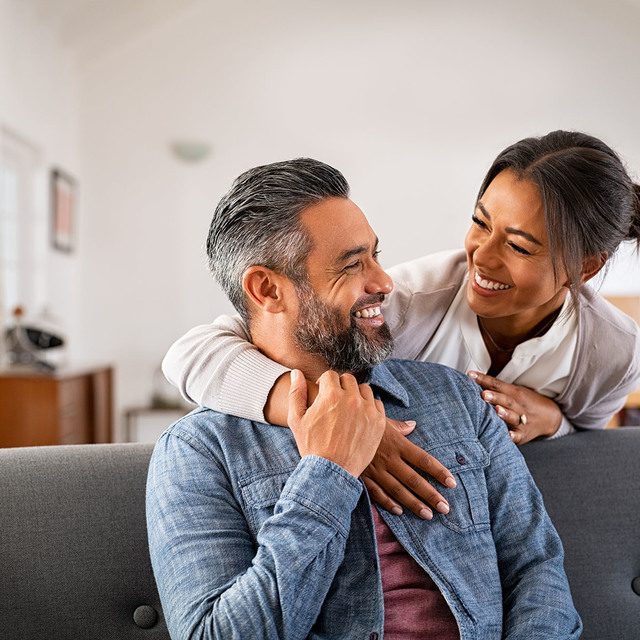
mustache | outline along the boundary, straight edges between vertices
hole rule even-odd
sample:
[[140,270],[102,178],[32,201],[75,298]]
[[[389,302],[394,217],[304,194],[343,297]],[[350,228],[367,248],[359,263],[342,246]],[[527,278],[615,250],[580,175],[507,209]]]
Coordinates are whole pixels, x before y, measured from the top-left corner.
[[371,294],[358,299],[352,307],[350,313],[352,314],[364,307],[375,304],[380,304],[384,301],[386,296],[383,294]]

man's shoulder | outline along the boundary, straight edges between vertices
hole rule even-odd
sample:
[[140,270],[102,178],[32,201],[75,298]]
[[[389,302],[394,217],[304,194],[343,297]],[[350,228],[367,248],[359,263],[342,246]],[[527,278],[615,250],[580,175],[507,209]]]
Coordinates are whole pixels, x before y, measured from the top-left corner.
[[480,387],[466,375],[452,368],[436,363],[391,359],[384,363],[384,370],[378,372],[372,383],[382,390],[380,397],[384,404],[387,415],[394,420],[415,420],[419,424],[414,435],[418,444],[427,450],[435,444],[468,439],[477,440],[492,423],[495,413],[487,410],[487,403],[482,399]]
[[197,432],[204,424],[213,429],[226,425],[232,422],[249,422],[240,418],[226,414],[204,407],[197,407],[189,413],[176,420],[168,429],[169,432]]
[[198,407],[172,424],[165,431],[162,437],[175,437],[186,442],[194,448],[207,450],[216,449],[228,439],[241,432],[244,423],[248,426],[252,425],[250,421],[203,407]]
[[477,384],[466,375],[457,370],[442,364],[430,362],[398,359],[390,359],[384,362],[384,369],[407,394],[406,403],[411,404],[426,403],[433,404],[436,399],[440,407],[453,404],[464,405],[468,408],[477,407],[479,402],[483,402],[480,396],[481,391]]
[[477,386],[468,376],[453,368],[439,363],[404,359],[390,358],[384,364],[396,378],[412,377],[417,376],[422,379],[430,381],[435,385],[442,384],[443,381],[449,381],[453,383],[473,386]]

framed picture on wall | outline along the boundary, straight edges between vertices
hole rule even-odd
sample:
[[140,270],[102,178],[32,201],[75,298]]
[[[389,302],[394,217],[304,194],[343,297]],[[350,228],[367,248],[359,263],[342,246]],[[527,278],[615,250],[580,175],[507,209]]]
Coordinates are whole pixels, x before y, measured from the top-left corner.
[[51,237],[53,247],[61,251],[72,252],[75,247],[75,224],[76,192],[77,188],[76,181],[68,174],[58,169],[53,169],[51,173],[51,193],[52,215]]

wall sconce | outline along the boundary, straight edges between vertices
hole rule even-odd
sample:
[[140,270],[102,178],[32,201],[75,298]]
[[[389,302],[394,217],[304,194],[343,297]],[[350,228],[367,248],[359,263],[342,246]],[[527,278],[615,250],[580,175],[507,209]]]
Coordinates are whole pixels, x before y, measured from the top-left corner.
[[192,140],[185,140],[172,142],[170,146],[173,153],[180,160],[190,163],[195,163],[204,160],[209,154],[211,150],[211,147],[209,143]]

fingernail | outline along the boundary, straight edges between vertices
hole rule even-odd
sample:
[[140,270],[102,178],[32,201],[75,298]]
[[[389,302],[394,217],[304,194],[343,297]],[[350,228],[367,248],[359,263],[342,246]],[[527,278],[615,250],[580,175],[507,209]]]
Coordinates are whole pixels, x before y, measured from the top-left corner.
[[509,433],[509,435],[513,441],[515,441],[516,433],[510,430]]
[[490,392],[485,392],[484,394],[484,398],[486,401],[490,401],[493,400],[493,394]]
[[302,373],[301,371],[297,369],[293,369],[290,373],[292,382],[294,383],[298,382]]
[[420,510],[419,515],[422,519],[429,520],[433,519],[433,513],[430,509],[424,508]]
[[445,479],[445,483],[444,484],[450,488],[455,488],[457,485],[456,479],[451,476]]
[[466,373],[470,378],[475,379],[479,378],[478,377],[478,374],[474,371],[470,371]]
[[395,515],[402,515],[403,511],[399,506],[395,506],[390,509],[390,512]]
[[412,428],[416,426],[416,421],[412,420],[408,420],[404,421],[407,426],[412,427]]
[[446,502],[441,501],[437,503],[436,508],[438,512],[446,514],[449,512],[449,506]]
[[507,412],[506,411],[503,407],[499,406],[496,409],[498,414],[503,417],[505,416]]

